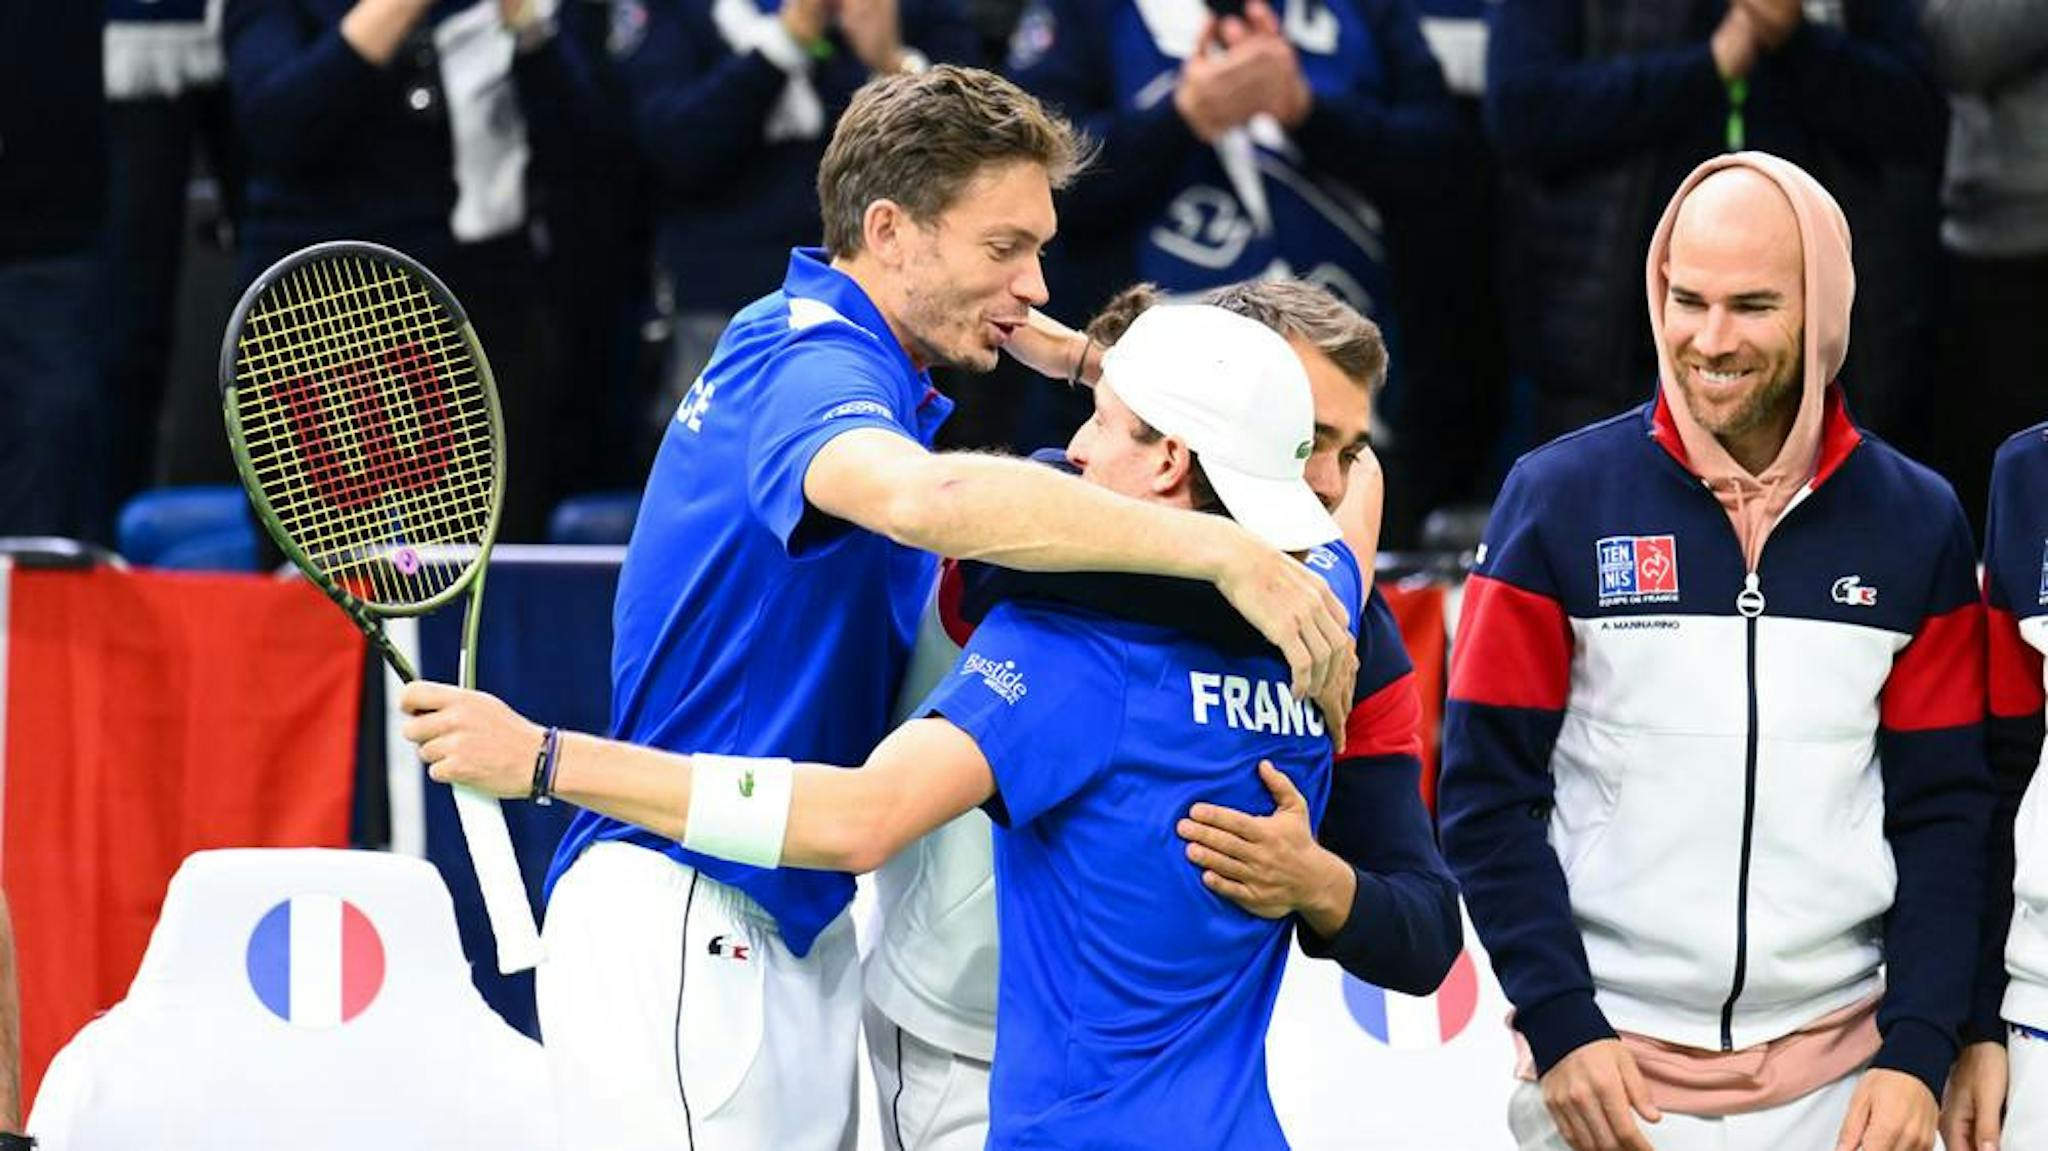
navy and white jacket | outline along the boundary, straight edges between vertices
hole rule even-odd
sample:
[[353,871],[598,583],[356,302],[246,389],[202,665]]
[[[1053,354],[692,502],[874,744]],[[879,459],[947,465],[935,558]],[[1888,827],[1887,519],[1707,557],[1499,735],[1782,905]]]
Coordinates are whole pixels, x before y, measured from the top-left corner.
[[1445,851],[1540,1069],[1616,1028],[1703,1050],[1735,1051],[1778,1038],[1884,990],[1876,1021],[1884,1039],[1874,1065],[1914,1073],[1939,1096],[1968,1005],[1988,800],[1982,738],[1982,625],[1968,525],[1946,482],[1851,424],[1837,387],[1829,390],[1816,478],[1788,508],[1750,572],[1722,506],[1688,467],[1663,399],[1560,439],[1518,461],[1499,498],[1464,603],[1454,654],[1439,810]]
[[2048,788],[2038,767],[2044,755],[2044,651],[2048,651],[2048,423],[2013,436],[1997,451],[1983,559],[1990,653],[1988,744],[1998,802],[1992,823],[1987,886],[1985,945],[1969,1039],[2000,1039],[2000,1017],[2039,1030],[2048,1029]]

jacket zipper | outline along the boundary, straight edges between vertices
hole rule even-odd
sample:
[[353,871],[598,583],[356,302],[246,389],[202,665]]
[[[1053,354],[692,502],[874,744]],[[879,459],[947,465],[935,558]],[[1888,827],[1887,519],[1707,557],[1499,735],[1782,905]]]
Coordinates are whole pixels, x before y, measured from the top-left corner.
[[1731,989],[1721,1011],[1721,1050],[1733,1052],[1733,1012],[1745,986],[1747,959],[1747,918],[1757,793],[1759,711],[1757,685],[1757,620],[1766,606],[1758,573],[1752,570],[1746,575],[1744,588],[1736,600],[1737,611],[1746,619],[1746,652],[1747,729],[1745,744],[1745,793],[1738,876],[1736,942]]

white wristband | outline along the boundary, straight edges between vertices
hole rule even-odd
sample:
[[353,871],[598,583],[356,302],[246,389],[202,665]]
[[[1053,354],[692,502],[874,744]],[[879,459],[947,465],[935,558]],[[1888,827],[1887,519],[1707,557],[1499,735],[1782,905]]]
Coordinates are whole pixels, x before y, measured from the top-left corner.
[[701,754],[691,755],[693,773],[689,809],[681,842],[684,847],[709,856],[771,869],[780,865],[793,792],[794,766],[790,760]]

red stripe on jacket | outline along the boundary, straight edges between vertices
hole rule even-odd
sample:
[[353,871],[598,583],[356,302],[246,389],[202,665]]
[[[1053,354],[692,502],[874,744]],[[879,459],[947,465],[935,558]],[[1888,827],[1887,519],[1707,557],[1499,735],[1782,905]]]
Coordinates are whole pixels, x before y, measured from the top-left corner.
[[2000,718],[2029,718],[2041,714],[2044,706],[2043,654],[2025,642],[2020,633],[2017,619],[2009,612],[1990,606],[1986,611],[1988,634],[1988,701],[1990,715]]
[[1344,759],[1374,756],[1405,755],[1420,759],[1423,748],[1421,732],[1422,710],[1414,673],[1408,672],[1391,681],[1376,692],[1355,704],[1347,720]]
[[1981,603],[1969,603],[1952,611],[1927,617],[1916,636],[1896,659],[1882,694],[1881,724],[1894,731],[1919,731],[1960,726],[1981,722],[1985,713],[1984,615]]
[[1568,697],[1572,636],[1563,608],[1558,601],[1488,577],[1474,575],[1466,585],[1456,641],[1452,646],[1451,697],[1459,701],[1490,706],[1562,710]]

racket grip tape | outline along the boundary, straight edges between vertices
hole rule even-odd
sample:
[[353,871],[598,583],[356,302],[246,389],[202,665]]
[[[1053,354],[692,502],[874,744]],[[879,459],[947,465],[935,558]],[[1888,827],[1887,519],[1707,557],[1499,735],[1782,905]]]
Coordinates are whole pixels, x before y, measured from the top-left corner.
[[545,956],[504,815],[496,799],[483,793],[459,786],[452,789],[455,806],[494,937],[500,973],[507,975],[534,968]]

